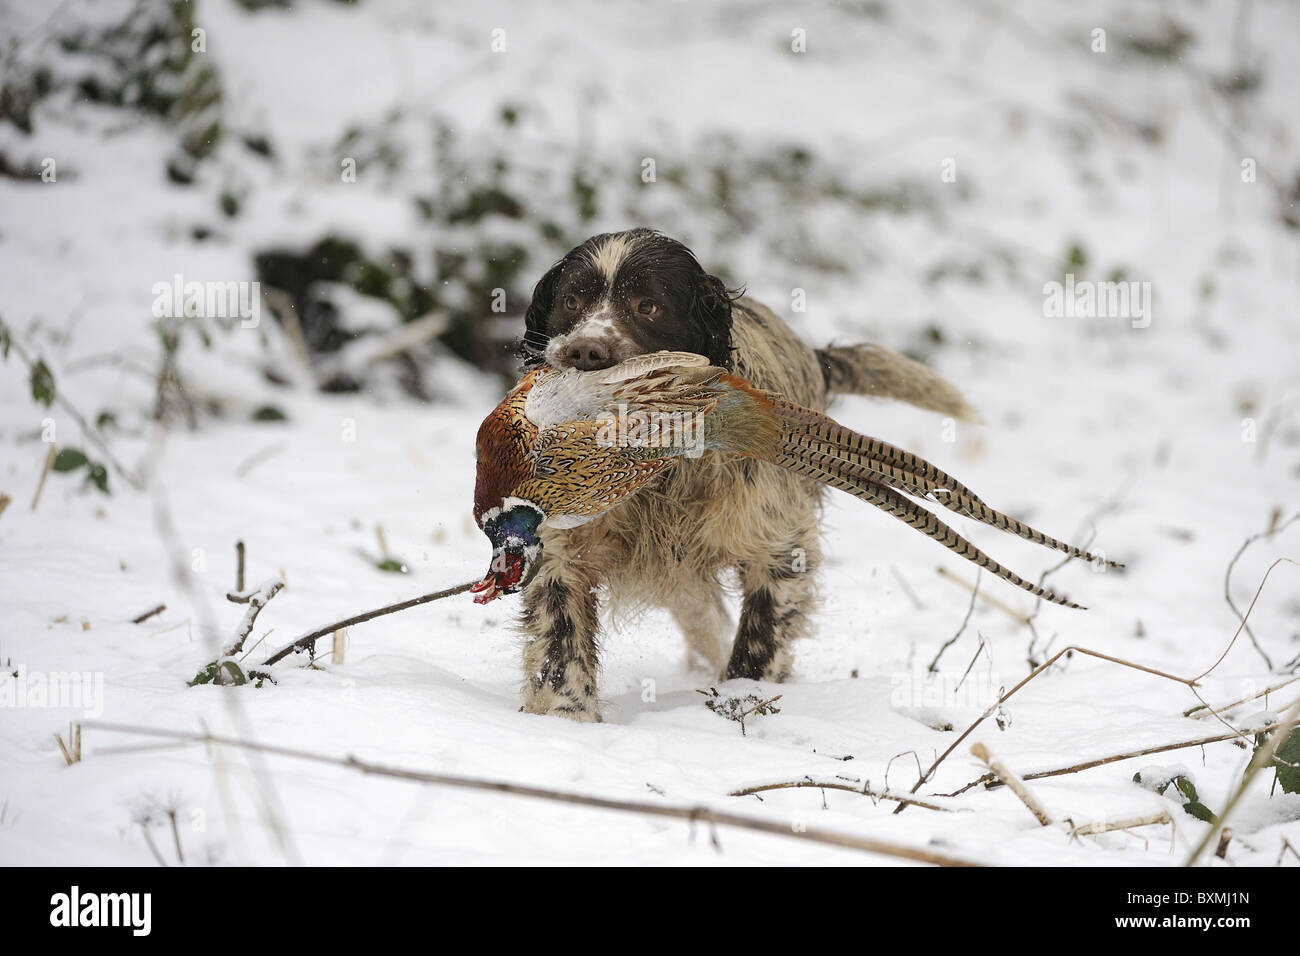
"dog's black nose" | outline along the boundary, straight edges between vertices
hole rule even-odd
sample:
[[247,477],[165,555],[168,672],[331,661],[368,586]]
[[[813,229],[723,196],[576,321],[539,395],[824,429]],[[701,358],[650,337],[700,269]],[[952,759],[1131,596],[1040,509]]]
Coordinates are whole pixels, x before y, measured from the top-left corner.
[[613,364],[611,350],[605,345],[594,339],[585,338],[575,340],[569,344],[563,355],[564,362],[567,366],[584,371],[588,371],[606,368]]

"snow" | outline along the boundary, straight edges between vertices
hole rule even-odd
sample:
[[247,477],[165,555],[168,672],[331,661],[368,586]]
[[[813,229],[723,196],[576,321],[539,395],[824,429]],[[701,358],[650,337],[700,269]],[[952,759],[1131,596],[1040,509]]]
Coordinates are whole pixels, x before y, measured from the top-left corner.
[[[1224,599],[1224,570],[1247,538],[1300,510],[1299,234],[1279,221],[1300,164],[1293,109],[1300,82],[1300,14],[1286,4],[1252,6],[1244,43],[1265,77],[1232,121],[1245,154],[1223,133],[1230,116],[1203,78],[1231,70],[1234,3],[1178,9],[1197,35],[1180,60],[1154,61],[1123,53],[1123,37],[1154,23],[1145,6],[1040,4],[1033,16],[945,2],[879,4],[885,14],[726,3],[474,5],[451,9],[405,0],[248,12],[230,0],[205,1],[196,15],[223,83],[224,126],[273,138],[273,162],[224,141],[191,188],[170,184],[162,171],[175,134],[154,121],[57,97],[37,108],[32,137],[0,122],[0,152],[30,164],[57,157],[57,183],[0,178],[0,317],[50,365],[63,395],[87,416],[114,411],[113,454],[149,478],[140,492],[112,472],[109,498],[55,473],[30,509],[44,459],[43,419],[53,419],[59,443],[96,453],[67,414],[35,404],[16,355],[0,364],[0,490],[14,499],[0,517],[0,662],[26,673],[103,675],[102,722],[222,734],[390,766],[677,806],[697,805],[931,849],[990,864],[1166,866],[1181,863],[1206,826],[1131,779],[1151,759],[1187,767],[1206,806],[1222,809],[1251,755],[1225,742],[1028,782],[1056,821],[1124,820],[1166,808],[1178,820],[1172,855],[1167,827],[1072,839],[1065,824],[1042,828],[1007,789],[965,791],[950,814],[806,788],[728,797],[747,785],[841,775],[902,792],[998,695],[1027,676],[1028,629],[983,599],[934,678],[924,667],[961,625],[970,594],[934,568],[973,583],[974,568],[848,495],[827,499],[823,607],[788,684],[758,686],[688,669],[683,643],[663,614],[613,622],[602,651],[603,725],[581,725],[518,713],[519,653],[512,598],[479,609],[466,594],[351,628],[343,663],[285,661],[262,688],[185,684],[232,639],[245,609],[232,604],[235,540],[247,542],[249,583],[280,575],[288,584],[259,614],[247,663],[330,621],[482,576],[489,548],[471,519],[474,429],[503,393],[502,382],[440,352],[431,402],[419,405],[392,387],[341,395],[268,384],[263,364],[293,368],[292,347],[272,320],[181,349],[185,380],[225,411],[164,433],[150,422],[159,352],[149,307],[156,281],[252,279],[252,253],[342,230],[375,252],[427,238],[408,196],[433,186],[429,118],[453,126],[469,153],[506,143],[538,202],[571,201],[545,174],[588,158],[613,195],[585,231],[649,224],[683,238],[795,324],[806,340],[924,347],[928,325],[942,326],[946,344],[925,350],[988,420],[946,436],[937,416],[854,397],[836,405],[837,419],[933,460],[998,508],[1128,565],[1102,574],[1073,562],[1047,580],[1091,609],[1040,608],[1037,659],[1074,644],[1184,677],[1211,667],[1240,624]],[[213,746],[132,749],[158,741],[99,728],[76,707],[0,707],[0,863],[155,865],[143,827],[174,806],[188,863],[852,864],[887,858],[722,827],[717,851],[700,825],[361,775],[350,769]],[[980,740],[1021,775],[1228,730],[1218,720],[1183,717],[1199,700],[1183,685],[1077,653],[1026,686],[943,762],[921,794],[951,793],[985,772],[968,747]],[[809,196],[793,202],[768,180],[736,194],[743,225],[666,189],[638,190],[641,157],[690,165],[703,150],[736,166],[782,143],[803,143],[856,186],[912,185],[918,205],[907,215]],[[1249,619],[1273,672],[1243,634],[1197,692],[1217,705],[1281,682],[1300,645],[1295,566],[1275,568]],[[1074,244],[1087,251],[1086,278],[1151,282],[1155,300],[1149,329],[1122,318],[1046,318],[1043,295]],[[1232,865],[1273,865],[1283,838],[1300,846],[1300,802],[1261,774],[1233,820]],[[1300,522],[1249,546],[1233,569],[1231,595],[1243,611],[1276,558],[1300,558]],[[340,182],[334,146],[354,126],[364,150],[385,123],[410,152],[398,170],[363,165],[357,184]],[[957,529],[1030,580],[1057,557],[968,521]],[[783,697],[779,713],[736,724],[709,711],[697,689]],[[46,57],[41,10],[9,0],[0,9],[29,58]],[[338,296],[355,326],[392,325],[383,303]],[[1295,684],[1225,716],[1247,730],[1252,712],[1286,710]],[[1023,616],[1033,600],[985,574],[980,591]],[[67,768],[54,737],[84,718],[82,762]],[[376,525],[409,574],[377,571]],[[238,218],[221,218],[216,197],[233,182],[246,194]],[[969,264],[985,279],[926,281],[930,270]],[[533,242],[516,222],[486,221],[492,237]],[[501,104],[521,106],[519,135],[502,140]],[[845,268],[822,272],[802,256],[834,252]],[[1157,123],[1159,140],[1143,143],[1124,124]],[[249,421],[267,403],[285,410],[286,422]],[[1240,181],[1241,157],[1258,160],[1258,182]],[[1095,26],[1108,28],[1108,53],[1088,48]],[[808,54],[789,52],[794,28],[807,30]],[[792,289],[806,290],[808,312],[791,312]],[[957,183],[939,179],[946,158],[956,159]],[[506,30],[506,52],[489,51],[495,28]],[[168,610],[138,625],[131,619],[162,602]]]

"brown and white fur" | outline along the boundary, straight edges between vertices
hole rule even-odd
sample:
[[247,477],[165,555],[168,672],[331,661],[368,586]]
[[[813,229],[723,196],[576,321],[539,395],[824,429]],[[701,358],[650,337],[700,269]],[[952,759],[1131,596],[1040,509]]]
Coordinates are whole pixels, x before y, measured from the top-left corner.
[[[543,530],[542,560],[523,594],[524,711],[598,721],[599,601],[616,608],[658,606],[669,611],[685,637],[692,660],[726,679],[783,680],[791,670],[793,642],[811,633],[820,553],[821,485],[764,462],[719,454],[683,460],[667,475],[592,522],[567,530]],[[705,272],[684,245],[648,229],[598,235],[572,250],[539,281],[527,313],[522,352],[526,365],[544,362],[556,367],[604,368],[637,354],[665,349],[696,352],[758,385],[811,409],[824,410],[831,394],[852,392],[899,399],[958,418],[976,417],[955,388],[921,364],[872,345],[812,350],[773,312],[751,298],[730,296],[721,281]],[[724,605],[720,576],[734,568],[743,594],[737,630]]]

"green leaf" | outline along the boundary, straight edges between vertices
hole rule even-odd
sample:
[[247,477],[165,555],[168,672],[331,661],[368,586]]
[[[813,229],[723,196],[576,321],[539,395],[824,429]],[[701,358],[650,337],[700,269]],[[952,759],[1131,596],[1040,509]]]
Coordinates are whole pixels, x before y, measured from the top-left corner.
[[282,421],[287,420],[287,416],[280,408],[270,405],[264,405],[257,408],[253,413],[251,417],[253,421]]
[[187,682],[187,686],[191,687],[212,682],[216,675],[217,667],[216,661],[205,666],[194,678]]
[[397,573],[408,573],[408,567],[398,559],[392,558],[387,558],[376,563],[376,567],[381,571]]
[[58,451],[52,466],[52,471],[63,473],[73,471],[87,465],[88,460],[84,453],[76,449],[66,448]]
[[109,494],[108,481],[108,472],[104,465],[98,462],[88,462],[88,471],[85,482],[87,484],[92,484],[100,491],[105,494]]
[[43,361],[38,360],[31,370],[31,387],[33,399],[48,407],[53,402],[56,392],[53,375]]
[[1280,745],[1274,756],[1273,765],[1276,771],[1276,778],[1283,791],[1290,794],[1300,793],[1300,728],[1293,728],[1286,740]]
[[242,685],[248,683],[248,678],[236,662],[232,660],[226,660],[221,663],[221,667],[225,669],[230,675],[229,683],[236,685]]
[[1183,810],[1194,817],[1208,823],[1216,822],[1216,814],[1200,801],[1194,784],[1187,776],[1177,775],[1157,785],[1155,781],[1149,782],[1143,779],[1143,771],[1138,771],[1132,778],[1134,782],[1146,787],[1161,795],[1165,795],[1171,783],[1180,797]]
[[1190,802],[1198,802],[1198,794],[1192,781],[1183,776],[1175,776],[1172,781],[1183,796]]
[[105,410],[100,412],[96,419],[95,428],[102,431],[109,427],[116,428],[118,424],[115,413]]

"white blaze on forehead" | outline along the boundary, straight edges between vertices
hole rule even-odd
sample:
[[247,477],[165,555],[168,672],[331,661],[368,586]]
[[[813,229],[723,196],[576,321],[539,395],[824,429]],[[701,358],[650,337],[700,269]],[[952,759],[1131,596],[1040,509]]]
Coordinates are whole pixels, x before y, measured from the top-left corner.
[[612,285],[619,269],[634,246],[634,240],[624,236],[614,236],[592,250],[588,250],[588,257],[593,266],[601,273],[607,284]]

